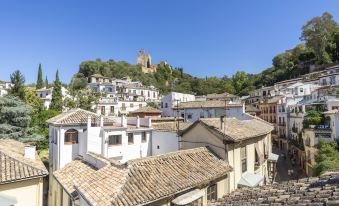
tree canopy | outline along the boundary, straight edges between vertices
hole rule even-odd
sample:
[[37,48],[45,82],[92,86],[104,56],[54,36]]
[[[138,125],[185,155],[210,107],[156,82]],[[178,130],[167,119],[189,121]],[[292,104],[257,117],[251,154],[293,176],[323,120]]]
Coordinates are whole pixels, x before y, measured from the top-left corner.
[[42,69],[41,64],[39,64],[38,71],[37,83],[36,84],[36,89],[40,89],[44,87],[44,84],[42,76]]
[[12,96],[0,97],[0,139],[14,139],[25,142],[32,141],[40,141],[42,138],[42,136],[37,134],[35,128],[30,126],[31,118],[30,116],[33,110],[29,105],[27,105],[17,97]]
[[50,107],[53,111],[54,110],[61,112],[63,108],[63,99],[62,90],[62,86],[61,82],[59,78],[59,73],[57,69],[56,75],[56,79],[55,79],[53,88],[52,93],[52,98]]
[[18,70],[15,70],[10,76],[11,82],[13,85],[9,92],[11,95],[19,97],[20,99],[24,99],[24,87],[25,79],[22,73]]

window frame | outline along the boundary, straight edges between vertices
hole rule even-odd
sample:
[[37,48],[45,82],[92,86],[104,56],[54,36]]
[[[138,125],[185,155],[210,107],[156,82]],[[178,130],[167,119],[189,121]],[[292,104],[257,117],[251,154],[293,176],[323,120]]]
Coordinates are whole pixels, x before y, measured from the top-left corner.
[[214,184],[213,184],[208,187],[207,188],[207,192],[206,190],[207,195],[207,199],[208,201],[217,200],[218,197],[217,196],[218,192],[217,185],[216,183]]
[[[109,135],[108,138],[108,146],[118,146],[122,145],[122,135]],[[112,145],[111,143],[111,138],[117,138],[118,136],[119,140],[120,141],[116,141],[116,139]]]
[[[65,131],[64,136],[64,145],[70,145],[77,144],[79,143],[78,139],[79,141],[79,132],[75,129],[67,129],[69,130]],[[76,134],[76,136],[73,135]],[[66,140],[67,137],[67,142]],[[72,136],[69,136],[70,135]]]
[[142,136],[141,139],[142,144],[143,143],[147,142],[147,132],[145,131],[143,131],[141,135]]
[[134,134],[132,133],[127,133],[128,140],[128,144],[130,145],[134,144]]
[[[247,150],[246,146],[244,146],[240,148],[241,165],[241,169],[242,173],[248,172],[247,171]],[[245,150],[245,154],[244,157],[242,157],[241,152],[242,148],[243,149]]]

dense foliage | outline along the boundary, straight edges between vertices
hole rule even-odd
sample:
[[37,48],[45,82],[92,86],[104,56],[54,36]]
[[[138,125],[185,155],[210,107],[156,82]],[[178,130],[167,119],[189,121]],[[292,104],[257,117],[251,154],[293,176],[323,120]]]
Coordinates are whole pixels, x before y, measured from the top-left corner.
[[315,126],[319,125],[324,124],[325,118],[322,112],[323,111],[314,110],[310,110],[309,112],[308,110],[304,118],[303,122],[303,126],[304,128],[308,128],[311,125],[315,125]]
[[59,73],[57,69],[56,75],[56,79],[55,79],[53,88],[52,93],[52,98],[51,102],[50,109],[55,110],[61,112],[63,108],[63,99],[62,90],[62,86],[61,82],[59,78]]
[[338,144],[335,142],[329,143],[325,143],[321,141],[319,143],[319,148],[318,153],[316,157],[316,161],[317,163],[315,167],[317,174],[321,174],[327,171],[332,170],[339,169],[339,159]]
[[31,115],[33,111],[32,107],[26,104],[17,97],[12,96],[0,97],[0,138],[4,139],[8,138],[9,139],[14,139],[25,142],[32,141],[40,141],[42,138],[42,136],[37,134],[36,128],[30,126],[31,120]]
[[322,16],[313,18],[302,27],[300,40],[305,41],[295,47],[275,56],[272,61],[273,66],[260,73],[255,75],[240,71],[231,77],[225,76],[221,78],[215,77],[197,78],[185,73],[183,68],[172,68],[171,66],[160,64],[156,72],[152,74],[143,74],[139,65],[133,65],[123,61],[117,62],[113,60],[103,61],[99,59],[95,61],[85,61],[80,64],[79,72],[72,78],[71,87],[74,90],[78,90],[86,87],[87,77],[93,74],[100,74],[104,76],[118,78],[129,77],[133,80],[139,80],[145,85],[153,85],[160,89],[161,94],[165,94],[172,91],[202,95],[210,93],[218,93],[227,92],[239,95],[248,95],[250,91],[259,87],[272,85],[276,82],[298,77],[302,75],[310,72],[310,66],[314,65],[318,68],[322,68],[330,63],[335,63],[339,61],[339,29],[331,14],[325,12]]

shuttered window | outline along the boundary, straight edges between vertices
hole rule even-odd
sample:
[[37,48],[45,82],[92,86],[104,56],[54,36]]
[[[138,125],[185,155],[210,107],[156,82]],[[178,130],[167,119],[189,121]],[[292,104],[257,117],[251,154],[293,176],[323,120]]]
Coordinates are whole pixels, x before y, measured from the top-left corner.
[[241,161],[242,173],[246,172],[247,170],[247,157],[246,146],[242,147],[241,148],[241,153],[240,151],[241,155],[240,153],[241,157]]

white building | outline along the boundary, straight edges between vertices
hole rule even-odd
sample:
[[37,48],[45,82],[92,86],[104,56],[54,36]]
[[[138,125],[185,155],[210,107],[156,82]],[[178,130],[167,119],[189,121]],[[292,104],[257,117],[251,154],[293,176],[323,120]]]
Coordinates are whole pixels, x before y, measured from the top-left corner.
[[176,92],[172,92],[167,95],[161,98],[160,107],[161,112],[162,110],[162,116],[165,117],[174,117],[177,115],[175,111],[174,113],[173,107],[175,107],[178,101],[179,102],[184,102],[195,101],[195,97],[194,95],[181,93]]
[[10,82],[6,81],[0,81],[0,97],[1,97],[8,94],[8,89],[9,91],[12,87],[14,85]]
[[123,100],[118,100],[118,98],[100,98],[96,104],[92,106],[95,108],[98,115],[111,116],[119,116],[122,114],[127,114],[135,111],[139,109],[140,108],[145,107],[147,106],[147,102],[143,101]]
[[[52,95],[53,87],[49,88],[45,88],[37,89],[36,91],[36,95],[43,101],[43,105],[45,109],[49,109],[52,99]],[[62,91],[63,99],[65,99],[67,97],[72,97],[68,94],[68,90],[66,88],[62,87]]]
[[[228,104],[223,101],[193,101],[189,102],[185,102],[179,103],[179,115],[187,121],[190,122],[194,122],[200,119],[201,118],[212,118],[224,116],[229,117],[234,117],[240,119],[246,119],[249,117],[248,116],[245,112],[245,106],[242,104]],[[176,113],[176,107],[173,107],[173,109]]]
[[333,109],[335,110],[329,110],[331,111],[324,112],[325,116],[330,117],[330,126],[332,135],[332,139],[335,140],[339,140],[339,110],[337,109]]

